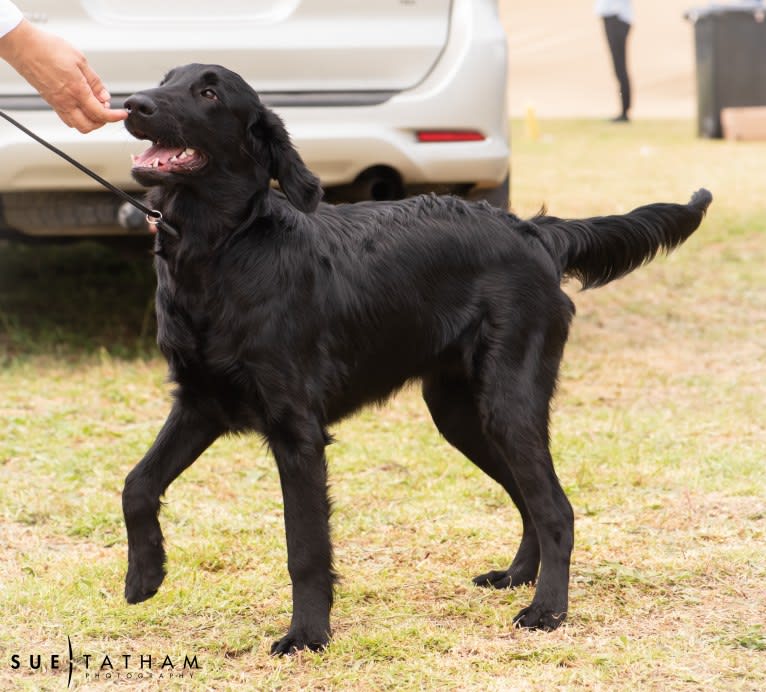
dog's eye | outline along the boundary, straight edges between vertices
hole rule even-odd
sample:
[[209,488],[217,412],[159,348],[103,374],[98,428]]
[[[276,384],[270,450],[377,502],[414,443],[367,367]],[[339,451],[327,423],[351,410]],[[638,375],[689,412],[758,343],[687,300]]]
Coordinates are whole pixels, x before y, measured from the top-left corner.
[[202,96],[211,100],[219,100],[215,91],[209,88],[205,88],[200,92]]

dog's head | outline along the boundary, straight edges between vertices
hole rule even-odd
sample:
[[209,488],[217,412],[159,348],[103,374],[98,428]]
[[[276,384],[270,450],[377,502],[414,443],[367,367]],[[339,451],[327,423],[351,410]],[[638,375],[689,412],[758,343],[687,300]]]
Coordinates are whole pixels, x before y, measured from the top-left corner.
[[135,138],[151,140],[152,145],[133,160],[132,174],[137,181],[145,186],[184,185],[199,189],[208,188],[214,181],[234,177],[247,179],[254,192],[267,191],[271,179],[275,179],[291,204],[307,213],[316,209],[322,195],[319,180],[309,171],[296,151],[280,118],[261,103],[257,93],[237,74],[218,65],[191,64],[170,70],[158,87],[133,94],[124,102],[129,114],[125,126]]

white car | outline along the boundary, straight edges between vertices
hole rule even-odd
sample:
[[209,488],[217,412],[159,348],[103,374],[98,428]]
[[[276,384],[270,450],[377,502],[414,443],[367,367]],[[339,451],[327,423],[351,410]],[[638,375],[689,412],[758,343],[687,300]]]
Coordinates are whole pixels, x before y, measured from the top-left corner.
[[[506,100],[506,43],[495,0],[225,0],[193,2],[181,0],[17,0],[28,19],[80,48],[112,93],[114,107],[135,91],[156,85],[170,68],[190,62],[216,63],[240,73],[281,116],[307,165],[320,177],[328,200],[392,199],[423,191],[452,192],[508,208],[509,154]],[[138,234],[146,231],[145,219],[85,175],[7,123],[0,120],[0,234],[46,236]],[[0,64],[0,108],[113,183],[131,191],[139,188],[130,176],[130,156],[143,148],[118,122],[85,135],[63,125],[49,107],[9,66]]]

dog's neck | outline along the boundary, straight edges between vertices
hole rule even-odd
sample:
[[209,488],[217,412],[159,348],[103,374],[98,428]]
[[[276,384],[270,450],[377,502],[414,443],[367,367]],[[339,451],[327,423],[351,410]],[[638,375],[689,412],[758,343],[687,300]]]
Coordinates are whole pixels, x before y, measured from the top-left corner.
[[172,238],[159,229],[154,252],[169,265],[174,274],[181,274],[183,267],[189,267],[208,257],[242,229],[251,226],[257,218],[269,216],[272,211],[271,191],[255,192],[249,195],[243,195],[238,191],[213,195],[210,191],[202,192],[183,186],[151,188],[146,198],[153,208],[161,212],[165,220],[178,230],[180,238]]
[[240,190],[228,191],[224,190],[203,192],[184,186],[152,187],[147,196],[147,201],[153,209],[160,211],[164,219],[179,231],[180,238],[172,239],[160,231],[159,238],[163,240],[163,251],[169,257],[188,250],[194,250],[194,254],[201,252],[208,253],[213,251],[239,229],[252,223],[257,217],[271,215],[271,191],[244,193]]

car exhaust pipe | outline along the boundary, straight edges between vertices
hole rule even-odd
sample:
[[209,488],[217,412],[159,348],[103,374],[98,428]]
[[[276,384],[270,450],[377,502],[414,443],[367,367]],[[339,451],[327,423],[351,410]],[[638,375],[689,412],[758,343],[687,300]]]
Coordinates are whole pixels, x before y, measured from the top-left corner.
[[404,198],[404,188],[400,175],[393,169],[381,166],[368,169],[360,174],[357,178],[343,193],[343,197],[350,202],[373,200],[374,201],[390,201]]

